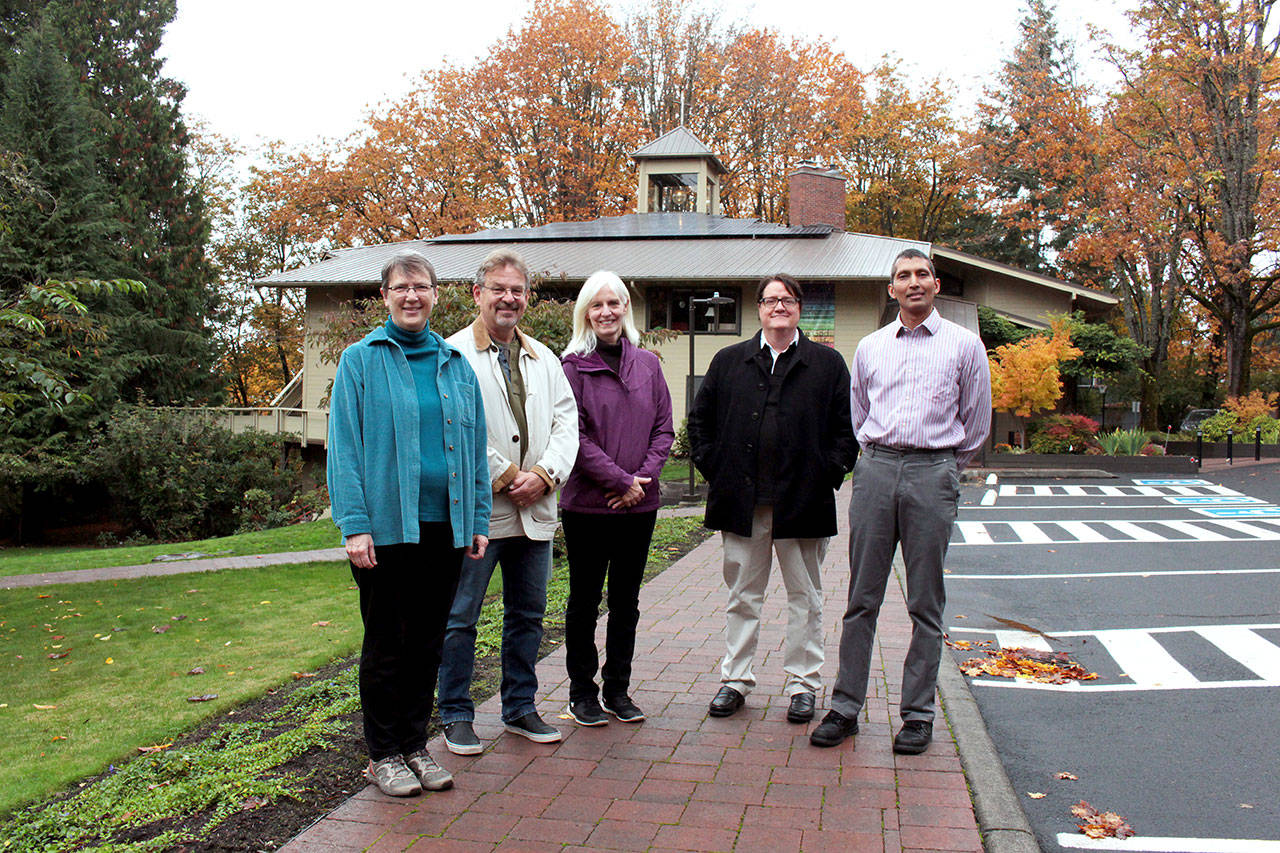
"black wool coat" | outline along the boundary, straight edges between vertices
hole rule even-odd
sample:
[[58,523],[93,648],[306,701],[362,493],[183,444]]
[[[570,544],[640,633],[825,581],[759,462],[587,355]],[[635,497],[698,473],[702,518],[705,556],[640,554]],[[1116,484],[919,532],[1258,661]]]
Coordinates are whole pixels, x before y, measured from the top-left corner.
[[[858,450],[850,415],[850,374],[841,356],[834,349],[812,342],[801,333],[792,364],[783,378],[777,410],[778,433],[773,512],[774,538],[821,538],[836,534],[835,493],[854,464]],[[770,353],[761,347],[761,332],[749,340],[722,349],[714,356],[688,418],[688,432],[693,462],[709,483],[706,527],[750,537],[756,498],[757,451],[772,361]]]

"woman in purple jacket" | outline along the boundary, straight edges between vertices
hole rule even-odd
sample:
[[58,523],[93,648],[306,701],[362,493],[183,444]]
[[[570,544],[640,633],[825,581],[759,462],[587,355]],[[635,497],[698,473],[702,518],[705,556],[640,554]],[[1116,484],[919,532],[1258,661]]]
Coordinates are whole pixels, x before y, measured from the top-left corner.
[[[580,451],[559,499],[570,568],[570,591],[565,620],[566,661],[570,684],[570,712],[579,725],[594,726],[608,723],[604,711],[625,722],[640,722],[645,716],[628,696],[638,614],[638,596],[659,504],[659,474],[673,443],[671,398],[657,356],[639,347],[628,289],[614,272],[600,271],[589,277],[581,289],[574,310],[574,333],[562,361],[579,409]],[[601,669],[594,636],[606,574],[608,578],[608,618],[604,664]],[[595,678],[598,667],[603,681],[599,694]]]

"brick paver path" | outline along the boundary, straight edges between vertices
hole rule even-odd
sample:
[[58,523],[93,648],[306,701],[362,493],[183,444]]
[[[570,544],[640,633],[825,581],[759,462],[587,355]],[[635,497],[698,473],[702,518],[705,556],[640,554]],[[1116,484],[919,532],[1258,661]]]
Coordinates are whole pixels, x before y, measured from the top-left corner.
[[[946,720],[938,716],[933,747],[922,756],[895,756],[891,751],[901,670],[910,628],[901,589],[894,581],[879,623],[878,661],[856,739],[834,749],[816,749],[807,742],[809,727],[785,722],[787,699],[781,695],[785,597],[777,572],[772,576],[755,667],[758,684],[741,713],[725,720],[706,716],[707,704],[718,688],[726,596],[722,581],[720,537],[716,535],[643,587],[632,696],[649,717],[643,724],[582,728],[563,718],[568,691],[562,648],[539,663],[541,714],[565,733],[561,744],[538,745],[502,732],[498,697],[479,706],[475,729],[488,748],[481,756],[461,757],[448,753],[439,737],[430,746],[433,755],[456,775],[455,789],[402,800],[384,797],[371,785],[285,846],[290,853],[361,850],[538,851],[584,850],[785,851],[982,851],[982,847],[960,762]],[[835,671],[838,630],[848,583],[846,524],[844,517],[824,563],[828,681]],[[827,701],[819,696],[819,719]]]

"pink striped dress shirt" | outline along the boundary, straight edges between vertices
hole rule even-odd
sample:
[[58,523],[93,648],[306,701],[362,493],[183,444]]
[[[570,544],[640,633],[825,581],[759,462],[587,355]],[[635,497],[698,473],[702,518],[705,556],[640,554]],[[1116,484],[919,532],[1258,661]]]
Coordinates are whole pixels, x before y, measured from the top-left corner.
[[966,329],[941,317],[936,309],[915,329],[906,328],[899,318],[859,341],[851,371],[851,417],[860,445],[874,444],[901,449],[955,449],[958,469],[962,471],[979,452],[990,431],[992,402],[989,367],[985,349],[979,337]]

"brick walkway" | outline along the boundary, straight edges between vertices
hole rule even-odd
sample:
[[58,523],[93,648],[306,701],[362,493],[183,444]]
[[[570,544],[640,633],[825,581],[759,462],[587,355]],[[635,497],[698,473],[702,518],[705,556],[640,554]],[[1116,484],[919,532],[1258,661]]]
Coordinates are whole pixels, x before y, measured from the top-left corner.
[[[539,663],[541,713],[565,733],[562,744],[536,745],[502,731],[497,696],[479,707],[475,729],[488,748],[481,756],[461,757],[448,753],[439,737],[430,745],[433,755],[456,775],[455,789],[404,800],[386,798],[370,785],[284,847],[291,853],[362,850],[537,851],[585,850],[784,851],[982,851],[972,805],[951,732],[940,715],[932,748],[922,756],[896,756],[891,752],[901,669],[910,627],[900,587],[891,581],[877,639],[880,665],[873,668],[870,693],[856,741],[831,750],[808,745],[809,728],[785,722],[787,700],[781,696],[785,597],[776,571],[772,579],[755,669],[759,682],[742,712],[728,719],[709,719],[705,708],[718,687],[725,597],[720,570],[720,540],[716,535],[643,587],[632,696],[648,715],[647,722],[585,729],[563,718],[568,692],[562,648]],[[828,680],[835,672],[839,622],[847,588],[847,535],[842,511],[841,534],[833,540],[824,567]],[[819,696],[819,719],[827,701]]]

